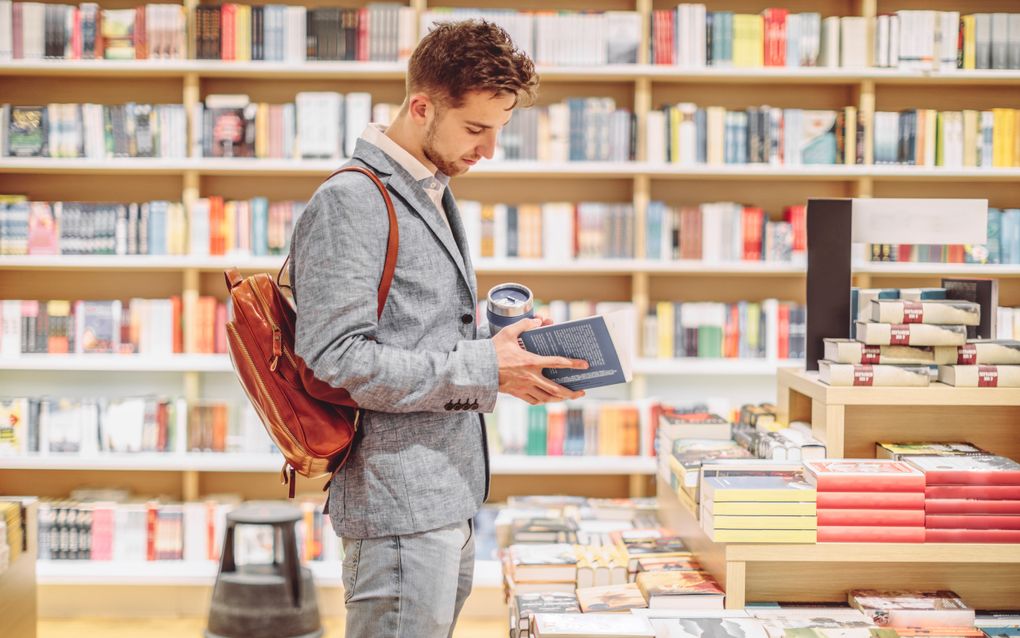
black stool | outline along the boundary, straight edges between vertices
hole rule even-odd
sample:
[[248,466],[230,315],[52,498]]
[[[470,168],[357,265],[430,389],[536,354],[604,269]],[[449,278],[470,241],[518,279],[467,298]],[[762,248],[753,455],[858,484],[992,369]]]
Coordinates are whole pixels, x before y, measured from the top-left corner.
[[[313,578],[310,569],[301,567],[298,557],[295,523],[302,517],[298,509],[276,502],[248,502],[227,514],[226,529],[219,570],[213,592],[206,638],[318,638],[323,635]],[[234,554],[235,529],[236,525],[267,525],[273,527],[273,563],[236,566]]]

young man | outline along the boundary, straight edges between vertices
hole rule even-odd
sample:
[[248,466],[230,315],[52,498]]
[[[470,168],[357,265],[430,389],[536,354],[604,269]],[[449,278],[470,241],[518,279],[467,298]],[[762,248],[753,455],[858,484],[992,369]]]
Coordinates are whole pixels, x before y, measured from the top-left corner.
[[311,199],[293,235],[291,273],[297,310],[296,351],[320,379],[347,390],[364,411],[360,422],[361,436],[344,468],[331,481],[328,508],[335,531],[342,537],[345,554],[343,573],[349,638],[448,637],[473,581],[474,549],[471,520],[489,493],[488,453],[482,414],[493,410],[498,392],[506,392],[535,404],[582,396],[542,377],[543,367],[585,368],[586,362],[529,354],[516,343],[521,331],[541,325],[539,320],[522,320],[490,339],[475,326],[476,281],[465,233],[448,181],[494,153],[497,137],[516,107],[532,103],[538,82],[531,59],[515,48],[505,31],[484,21],[441,24],[422,40],[409,61],[406,99],[390,127],[370,126],[358,142],[350,164],[367,167],[380,177],[393,201],[400,233],[396,270],[382,316],[377,321],[377,293],[382,273],[390,225],[382,196],[370,179],[355,172],[342,173],[323,184]]

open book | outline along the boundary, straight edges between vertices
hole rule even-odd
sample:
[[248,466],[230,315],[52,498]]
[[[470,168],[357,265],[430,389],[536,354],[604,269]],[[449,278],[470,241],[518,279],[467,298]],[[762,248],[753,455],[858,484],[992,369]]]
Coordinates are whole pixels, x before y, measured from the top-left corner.
[[544,376],[572,390],[581,390],[629,382],[632,378],[632,367],[635,331],[633,310],[621,309],[609,313],[529,330],[520,334],[520,342],[523,348],[533,353],[544,356],[558,356],[586,360],[589,365],[589,369],[543,369]]

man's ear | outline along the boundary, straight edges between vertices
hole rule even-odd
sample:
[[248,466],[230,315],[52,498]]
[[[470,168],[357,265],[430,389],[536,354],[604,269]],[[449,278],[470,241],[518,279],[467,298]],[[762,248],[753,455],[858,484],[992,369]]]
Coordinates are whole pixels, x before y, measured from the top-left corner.
[[415,123],[424,126],[428,119],[430,113],[434,112],[434,105],[429,96],[424,93],[414,93],[409,98],[408,114]]

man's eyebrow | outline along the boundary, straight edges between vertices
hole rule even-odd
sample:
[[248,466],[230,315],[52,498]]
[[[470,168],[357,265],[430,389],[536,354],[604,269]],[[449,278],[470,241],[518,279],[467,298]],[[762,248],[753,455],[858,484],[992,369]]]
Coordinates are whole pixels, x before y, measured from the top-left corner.
[[[465,124],[478,128],[485,129],[489,129],[494,128],[490,125],[489,125],[474,121],[465,121]],[[503,126],[509,123],[509,118],[507,122]]]

